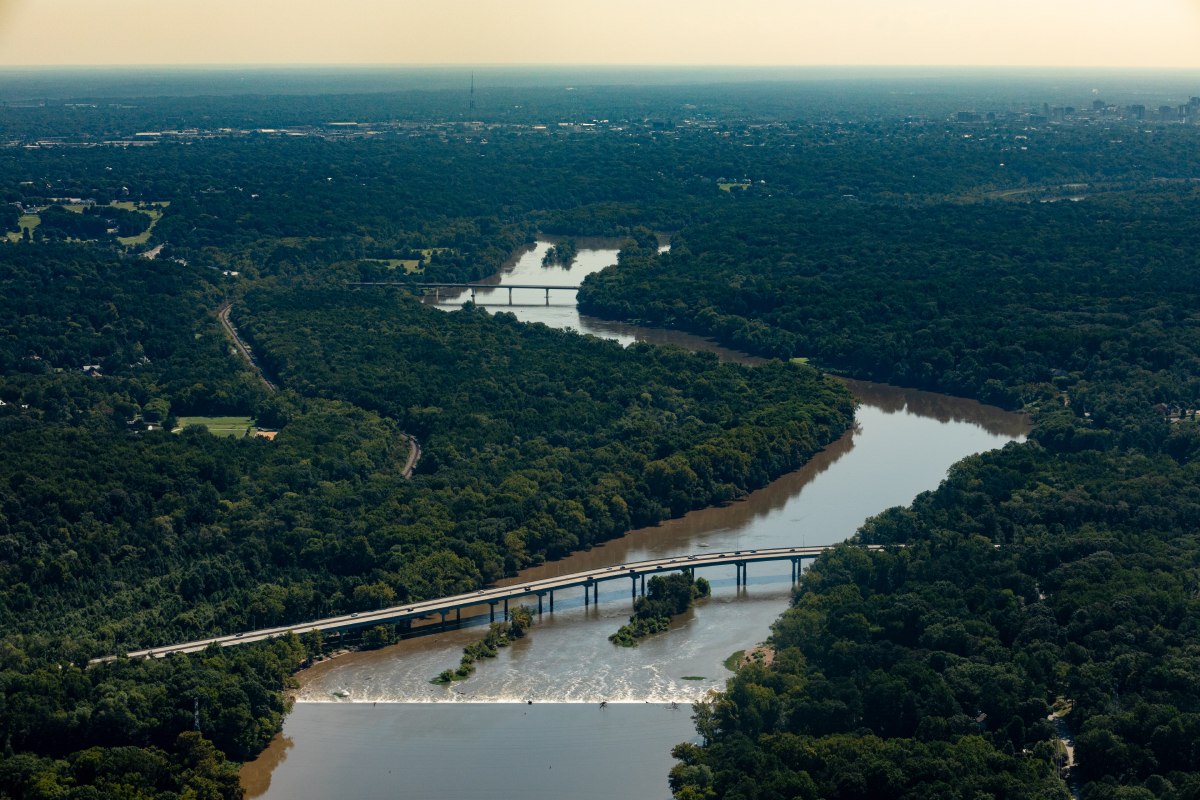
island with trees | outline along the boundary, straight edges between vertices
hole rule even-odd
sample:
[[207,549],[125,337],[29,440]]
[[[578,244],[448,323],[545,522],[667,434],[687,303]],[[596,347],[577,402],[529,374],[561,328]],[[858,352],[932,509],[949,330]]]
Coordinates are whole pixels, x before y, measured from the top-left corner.
[[669,629],[672,618],[690,609],[695,600],[708,597],[711,593],[709,582],[702,577],[696,578],[687,571],[660,576],[653,576],[648,584],[646,596],[638,597],[634,604],[634,612],[629,622],[608,638],[611,642],[626,647],[637,646],[637,640]]
[[577,246],[574,239],[568,239],[549,247],[543,256],[542,263],[543,266],[556,266],[569,267],[574,260],[577,254]]
[[[326,646],[314,637],[87,666],[91,657],[477,589],[511,573],[704,506],[732,501],[802,464],[853,424],[853,400],[833,372],[970,396],[1032,415],[1029,439],[959,462],[938,489],[865,522],[857,541],[896,546],[878,554],[847,546],[816,561],[771,636],[772,663],[742,666],[722,693],[695,710],[702,745],[680,745],[670,785],[678,798],[1067,797],[1058,768],[1062,730],[1075,737],[1074,783],[1085,800],[1194,797],[1200,792],[1197,597],[1200,398],[1196,126],[1002,109],[991,118],[957,117],[958,96],[916,98],[863,86],[725,86],[498,90],[476,125],[446,92],[138,97],[138,103],[0,104],[0,448],[0,797],[240,797],[235,765],[256,755],[281,727],[291,675]],[[492,274],[538,235],[626,239],[617,265],[585,282],[579,304],[588,313],[686,329],[770,359],[755,369],[648,344],[626,347],[467,306],[451,315],[424,306],[406,288],[352,287],[366,280],[466,282]],[[280,388],[270,392],[234,349],[217,316],[223,308]],[[409,475],[412,435],[423,455]],[[650,231],[671,232],[668,254]],[[360,118],[353,132],[325,122]],[[545,126],[558,117],[596,124]]]
[[[240,795],[234,766],[258,753],[280,728],[292,673],[325,649],[320,639],[296,637],[193,655],[88,665],[91,658],[183,640],[477,589],[530,564],[554,558],[700,506],[733,500],[803,463],[852,424],[853,404],[846,389],[814,369],[781,363],[755,370],[680,351],[618,346],[471,308],[450,315],[424,306],[403,291],[352,290],[346,285],[376,267],[359,259],[359,248],[255,238],[252,222],[223,227],[236,213],[226,203],[215,217],[199,209],[210,195],[179,185],[146,244],[154,259],[108,238],[40,237],[0,245],[0,321],[1,559],[0,793],[10,797]],[[483,241],[498,263],[523,241],[530,220],[441,237],[459,219],[437,223],[418,243],[430,250],[429,272],[445,277]],[[223,331],[217,313],[232,302],[232,320],[281,388],[273,393],[254,374]],[[413,434],[424,454],[411,478],[405,472]],[[245,420],[218,437],[204,421],[220,418]],[[366,632],[363,646],[389,642],[388,632]],[[201,182],[206,156],[181,174]],[[92,194],[104,200],[106,172],[99,168]],[[243,436],[250,422],[275,438]],[[153,178],[145,188],[161,199],[164,184]],[[150,177],[157,154],[137,166]],[[18,164],[8,188],[22,192]]]
[[509,646],[514,640],[524,638],[529,629],[534,623],[533,612],[528,606],[517,606],[511,610],[509,620],[505,623],[491,622],[487,633],[483,638],[464,647],[459,667],[444,670],[431,681],[437,684],[447,684],[469,678],[474,671],[476,662],[485,658],[495,658],[498,654],[499,649]]

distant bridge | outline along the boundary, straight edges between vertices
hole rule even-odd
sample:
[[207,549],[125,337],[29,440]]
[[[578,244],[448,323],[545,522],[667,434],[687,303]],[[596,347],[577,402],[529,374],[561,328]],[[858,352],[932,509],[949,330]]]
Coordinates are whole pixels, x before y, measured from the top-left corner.
[[538,284],[511,284],[501,285],[481,283],[377,282],[355,282],[348,285],[355,286],[396,286],[413,288],[430,289],[434,290],[435,299],[440,300],[440,293],[442,289],[462,291],[470,290],[471,301],[475,302],[477,291],[508,290],[508,305],[513,305],[512,290],[517,289],[544,290],[546,305],[549,305],[550,291],[568,291],[575,292],[579,290],[581,286],[573,286]]
[[[495,620],[498,606],[502,605],[504,617],[508,617],[510,601],[524,597],[536,597],[539,615],[544,612],[544,601],[548,600],[549,612],[554,612],[555,592],[573,588],[583,588],[584,606],[599,602],[598,584],[607,581],[630,579],[632,596],[636,598],[639,591],[644,595],[646,575],[681,570],[692,572],[701,567],[735,565],[738,587],[745,583],[749,563],[790,561],[792,566],[792,582],[798,581],[802,559],[813,559],[837,545],[819,546],[747,550],[679,556],[623,564],[436,599],[399,605],[384,609],[347,614],[308,622],[243,632],[173,645],[128,652],[128,657],[162,657],[175,653],[194,653],[215,644],[225,647],[266,640],[293,633],[326,632],[342,632],[385,624],[398,624],[409,629],[414,621],[433,614],[440,614],[442,630],[446,627],[448,613],[455,612],[455,621],[461,621],[461,609],[488,606],[491,619]],[[93,659],[91,663],[113,661],[116,655]],[[866,545],[865,549],[875,551],[885,549],[880,545]]]

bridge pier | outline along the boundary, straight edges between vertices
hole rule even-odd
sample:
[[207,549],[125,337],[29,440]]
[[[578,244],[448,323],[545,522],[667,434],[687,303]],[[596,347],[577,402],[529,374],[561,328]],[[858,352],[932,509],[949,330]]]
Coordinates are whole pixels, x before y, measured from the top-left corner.
[[476,300],[476,291],[475,287],[471,287],[470,289],[471,297],[471,302],[474,304]]
[[545,305],[548,306],[550,305],[549,300],[550,293],[550,289],[546,287],[545,294]]
[[509,602],[508,598],[504,598],[504,620],[505,622],[509,621]]
[[[544,595],[550,593],[550,613],[554,612],[555,589],[584,587],[584,601],[588,609],[599,600],[598,582],[619,578],[623,574],[631,578],[631,595],[636,604],[637,588],[646,596],[646,576],[668,571],[681,571],[693,579],[698,567],[735,565],[739,597],[746,595],[749,563],[790,562],[793,587],[803,575],[803,564],[830,550],[831,546],[798,546],[794,547],[692,555],[685,561],[678,558],[661,558],[621,565],[621,571],[614,565],[553,578],[533,581],[530,585],[506,587],[506,591],[480,597],[476,594],[459,594],[402,608],[398,606],[380,610],[373,615],[395,623],[405,634],[430,633],[449,630],[448,615],[453,609],[457,625],[463,624],[461,608],[477,608],[481,602],[489,604],[489,616],[495,621],[497,606],[504,599],[506,618],[511,619],[511,608],[507,600],[528,595],[539,595],[538,612],[544,614]],[[128,653],[129,658],[163,657],[171,653],[196,651],[214,643],[231,646],[278,636],[274,630],[245,630],[239,634],[211,638]],[[353,620],[341,615],[296,626],[298,630],[326,630],[331,648],[357,634],[357,628],[371,624],[362,619]],[[862,549],[872,553],[884,550],[883,545],[868,545]],[[112,661],[115,656],[91,659],[91,664]],[[347,628],[355,631],[348,635]]]
[[496,601],[489,601],[489,622],[494,623],[495,619]]
[[513,298],[512,294],[513,290],[510,286],[508,289],[508,303],[511,307],[513,304]]

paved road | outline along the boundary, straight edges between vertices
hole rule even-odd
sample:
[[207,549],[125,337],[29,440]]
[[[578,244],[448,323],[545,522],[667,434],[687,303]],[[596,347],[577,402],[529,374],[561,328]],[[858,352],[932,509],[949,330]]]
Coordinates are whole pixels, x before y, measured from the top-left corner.
[[[372,611],[343,615],[294,624],[242,632],[172,645],[129,652],[128,657],[161,657],[174,653],[198,652],[213,644],[231,646],[274,638],[292,633],[300,634],[313,631],[338,632],[388,623],[402,622],[474,607],[484,614],[491,607],[522,597],[546,595],[569,588],[585,587],[585,593],[601,582],[624,579],[633,581],[657,573],[710,566],[778,561],[795,561],[814,558],[836,546],[816,546],[734,551],[689,555],[623,564],[534,581],[520,585],[499,587]],[[116,656],[92,659],[92,663],[114,660]],[[868,550],[883,550],[881,545],[867,545]]]

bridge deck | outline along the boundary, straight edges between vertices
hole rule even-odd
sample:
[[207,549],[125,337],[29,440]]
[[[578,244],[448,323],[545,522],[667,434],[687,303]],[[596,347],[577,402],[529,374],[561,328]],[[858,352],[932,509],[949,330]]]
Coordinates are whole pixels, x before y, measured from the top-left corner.
[[[688,555],[622,564],[507,586],[499,587],[377,610],[348,614],[289,625],[279,626],[129,652],[128,657],[162,657],[175,653],[198,652],[213,644],[231,646],[274,638],[292,633],[300,634],[315,631],[336,632],[417,619],[433,614],[442,614],[472,607],[491,607],[521,597],[550,595],[552,609],[554,591],[576,587],[593,587],[602,582],[623,579],[635,580],[658,573],[711,566],[736,565],[775,561],[798,561],[813,558],[837,546],[820,546],[748,550]],[[116,655],[91,660],[95,663],[114,660]],[[879,545],[867,545],[866,549],[875,551],[884,549]]]

